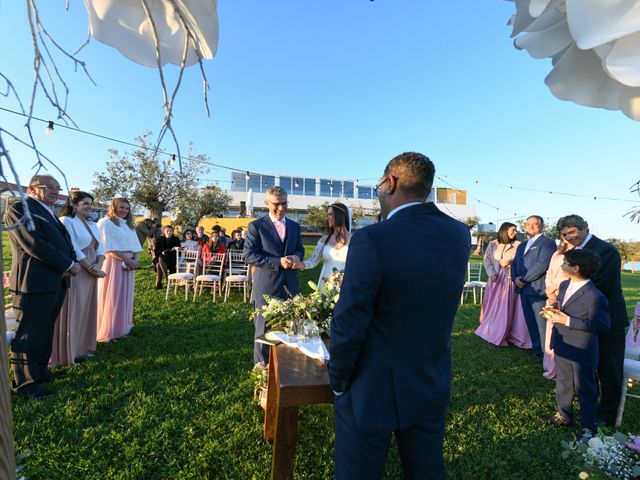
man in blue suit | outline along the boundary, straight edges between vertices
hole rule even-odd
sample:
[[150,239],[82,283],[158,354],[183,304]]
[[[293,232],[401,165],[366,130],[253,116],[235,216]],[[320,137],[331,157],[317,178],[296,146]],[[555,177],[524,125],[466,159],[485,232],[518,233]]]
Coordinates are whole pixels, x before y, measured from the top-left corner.
[[527,218],[525,224],[525,230],[529,238],[518,246],[514,260],[511,266],[511,277],[516,286],[516,292],[519,293],[528,330],[531,338],[533,355],[542,358],[545,343],[546,321],[539,313],[546,306],[545,278],[551,258],[556,249],[555,242],[542,234],[544,224],[541,216],[533,215]]
[[[246,262],[256,267],[254,272],[251,299],[255,309],[260,308],[265,305],[264,295],[284,299],[299,293],[299,284],[297,274],[293,267],[297,260],[301,260],[304,255],[304,249],[302,244],[299,224],[285,217],[288,203],[286,190],[278,186],[274,186],[267,189],[265,203],[269,211],[268,215],[249,223],[243,250],[243,255]],[[268,345],[254,343],[254,363],[263,362],[268,362]],[[265,322],[261,315],[256,315],[255,320],[255,339],[265,333]]]
[[580,216],[573,214],[558,219],[557,227],[563,237],[577,249],[591,250],[598,254],[602,261],[602,266],[595,275],[592,280],[596,287],[604,294],[608,301],[611,320],[611,330],[599,334],[600,357],[597,371],[600,388],[600,395],[598,413],[599,421],[608,426],[614,426],[621,397],[621,385],[624,380],[623,371],[625,344],[625,330],[629,323],[625,300],[621,288],[621,259],[619,253],[614,245],[601,239],[590,233],[587,222]]
[[[439,211],[433,203],[425,203],[432,186],[436,167],[427,157],[418,153],[403,153],[390,161],[376,190],[380,200],[382,221],[358,230],[351,239],[340,296],[331,325],[329,376],[335,396],[335,479],[376,479],[381,477],[393,432],[396,437],[405,478],[413,479],[445,479],[443,447],[446,408],[449,402],[451,375],[451,330],[465,280],[470,250],[470,235],[465,225]],[[401,231],[404,239],[403,249],[391,249]]]

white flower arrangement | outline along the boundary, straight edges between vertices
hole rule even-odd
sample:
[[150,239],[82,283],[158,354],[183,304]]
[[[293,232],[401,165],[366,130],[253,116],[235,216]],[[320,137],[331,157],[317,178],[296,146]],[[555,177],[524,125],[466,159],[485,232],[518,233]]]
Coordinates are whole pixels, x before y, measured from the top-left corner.
[[618,432],[610,436],[600,434],[586,441],[575,440],[570,442],[562,441],[563,450],[562,457],[566,459],[573,455],[577,455],[580,463],[585,467],[579,474],[579,479],[583,480],[593,477],[598,478],[598,476],[612,479],[629,480],[640,478],[640,436]]

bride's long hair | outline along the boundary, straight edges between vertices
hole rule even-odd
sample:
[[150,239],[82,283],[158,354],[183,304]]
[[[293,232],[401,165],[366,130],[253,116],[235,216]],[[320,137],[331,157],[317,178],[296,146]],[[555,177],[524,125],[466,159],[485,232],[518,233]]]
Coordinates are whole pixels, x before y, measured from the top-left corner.
[[337,202],[327,207],[333,209],[334,219],[334,227],[329,227],[328,220],[325,230],[327,237],[327,242],[334,233],[335,235],[336,242],[346,244],[347,242],[347,235],[351,228],[349,221],[348,208],[342,203]]

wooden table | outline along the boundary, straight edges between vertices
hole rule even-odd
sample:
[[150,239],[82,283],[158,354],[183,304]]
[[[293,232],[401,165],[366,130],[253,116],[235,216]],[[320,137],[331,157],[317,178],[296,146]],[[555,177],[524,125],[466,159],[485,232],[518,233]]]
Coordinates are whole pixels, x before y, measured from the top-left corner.
[[280,344],[271,346],[270,354],[267,402],[264,423],[264,438],[273,442],[271,473],[271,480],[292,479],[297,439],[298,406],[312,404],[333,403],[333,394],[329,381],[326,366],[323,362],[306,356],[293,347]]

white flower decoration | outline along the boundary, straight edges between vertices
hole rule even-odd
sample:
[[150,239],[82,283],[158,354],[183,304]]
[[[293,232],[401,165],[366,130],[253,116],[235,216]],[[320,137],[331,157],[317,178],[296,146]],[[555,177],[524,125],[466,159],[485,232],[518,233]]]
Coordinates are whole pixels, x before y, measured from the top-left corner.
[[509,22],[513,25],[512,35],[517,48],[526,50],[533,58],[552,58],[553,68],[544,81],[557,98],[574,102],[582,105],[622,111],[630,118],[640,121],[640,0],[510,0],[516,3],[516,12]]

